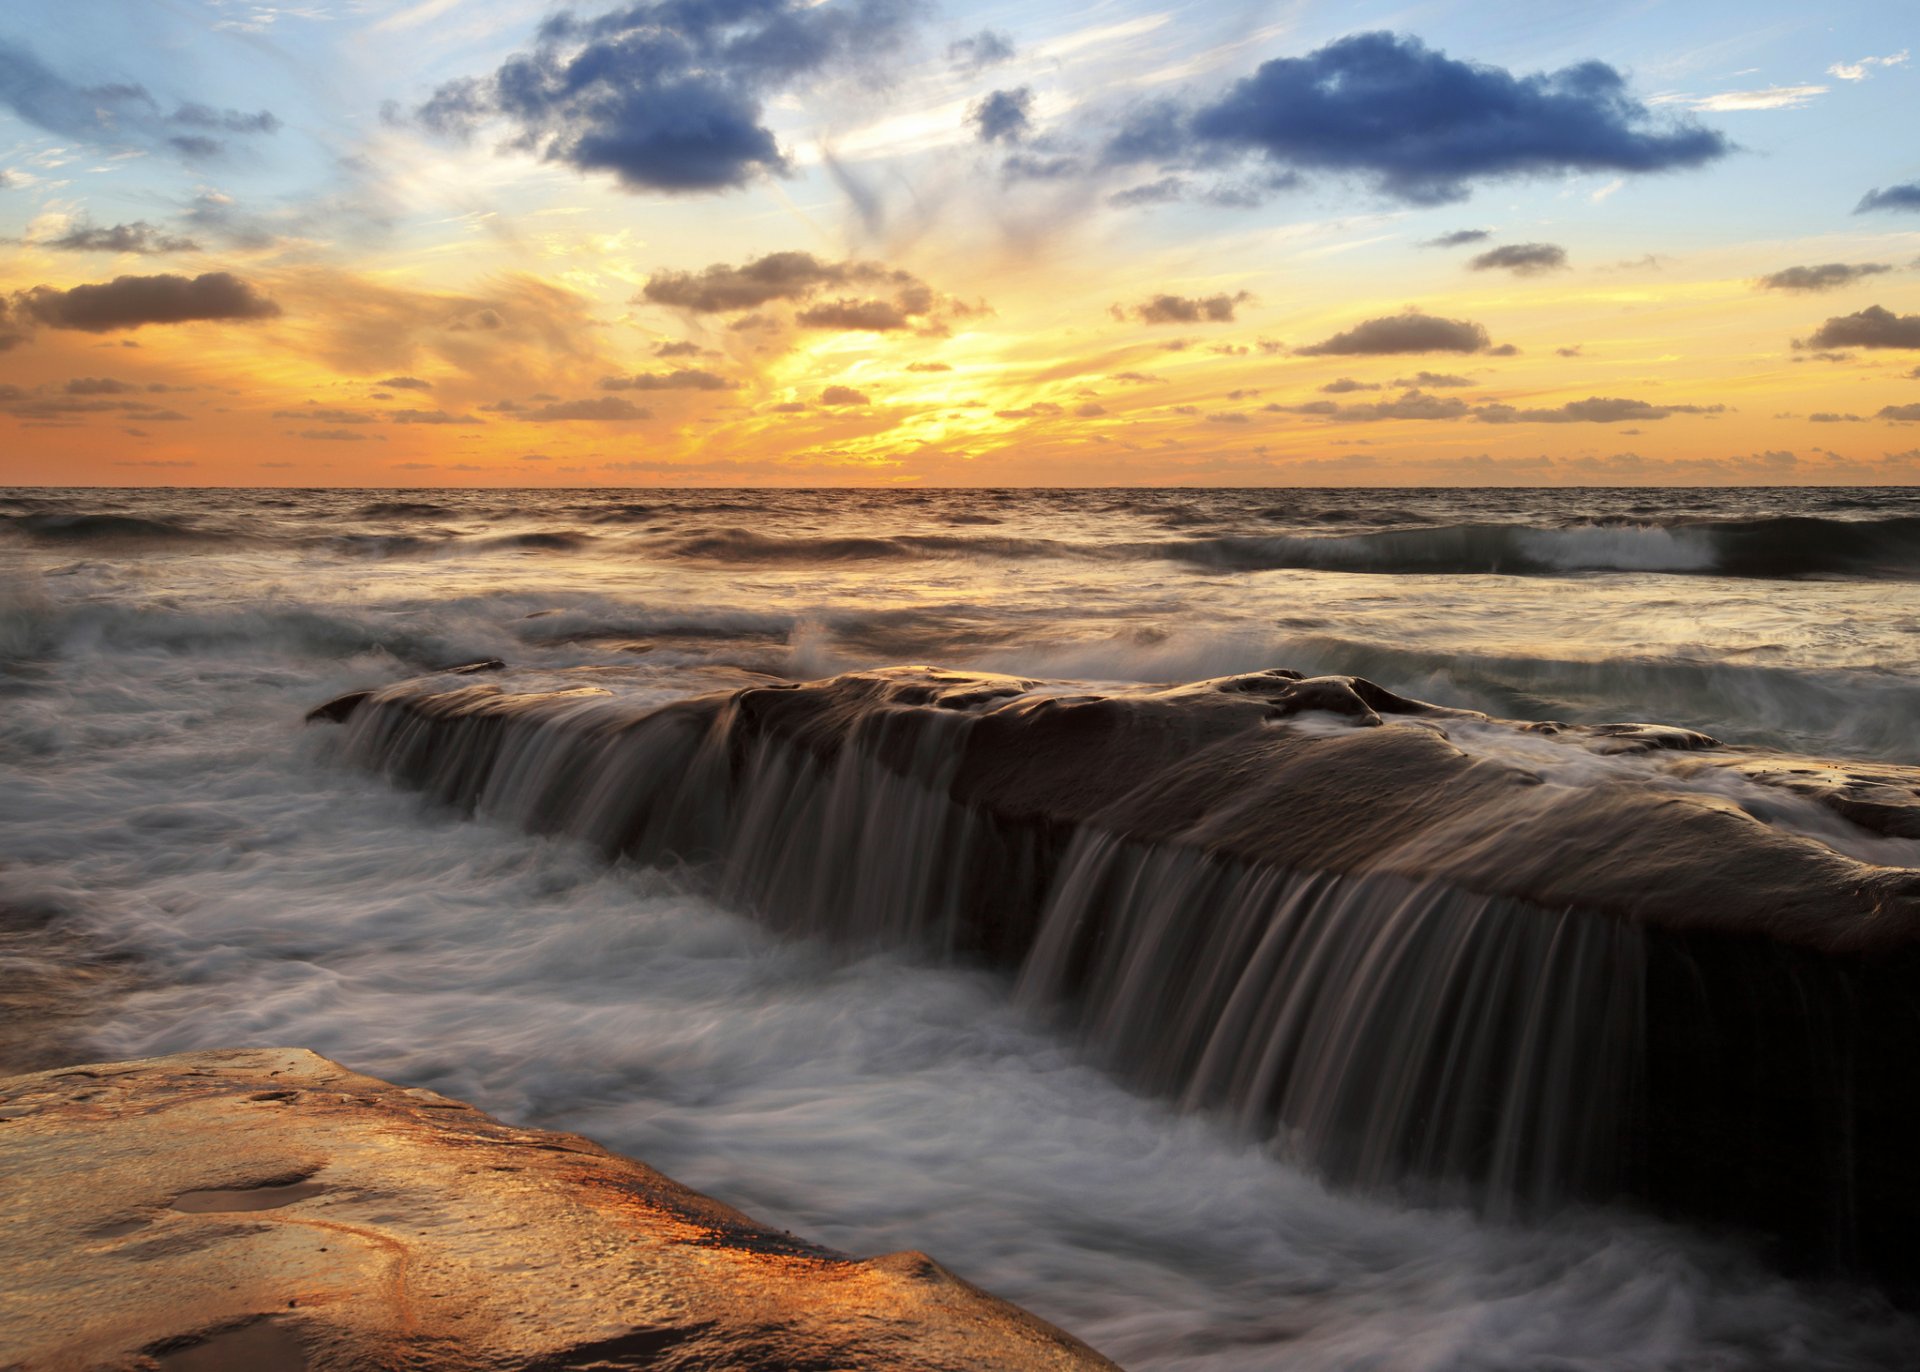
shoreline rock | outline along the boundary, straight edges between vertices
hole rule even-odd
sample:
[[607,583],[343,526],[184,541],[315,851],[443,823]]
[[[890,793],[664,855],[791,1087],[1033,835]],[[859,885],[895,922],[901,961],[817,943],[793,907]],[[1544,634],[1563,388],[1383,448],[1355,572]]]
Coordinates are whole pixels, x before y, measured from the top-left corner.
[[243,1049],[66,1068],[0,1080],[0,1224],[7,1235],[9,1276],[0,1286],[0,1363],[23,1369],[251,1369],[257,1372],[405,1367],[411,1372],[558,1369],[1033,1369],[1037,1372],[1094,1372],[1114,1365],[1058,1329],[968,1284],[918,1252],[856,1260],[782,1233],[577,1136],[507,1126],[456,1100],[375,1080],[301,1049]]

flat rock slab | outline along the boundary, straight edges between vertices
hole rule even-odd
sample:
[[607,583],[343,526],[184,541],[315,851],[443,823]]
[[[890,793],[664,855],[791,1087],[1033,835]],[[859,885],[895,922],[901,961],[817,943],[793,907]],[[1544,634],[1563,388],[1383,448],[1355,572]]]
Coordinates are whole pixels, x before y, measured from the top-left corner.
[[857,1261],[779,1232],[577,1136],[509,1127],[458,1101],[362,1076],[303,1049],[246,1049],[63,1069],[0,1080],[0,1221],[7,1273],[0,1283],[0,1366],[9,1369],[170,1369],[175,1372],[377,1369],[554,1372],[564,1369],[1110,1369],[1113,1364],[1040,1320],[965,1283],[917,1252]]

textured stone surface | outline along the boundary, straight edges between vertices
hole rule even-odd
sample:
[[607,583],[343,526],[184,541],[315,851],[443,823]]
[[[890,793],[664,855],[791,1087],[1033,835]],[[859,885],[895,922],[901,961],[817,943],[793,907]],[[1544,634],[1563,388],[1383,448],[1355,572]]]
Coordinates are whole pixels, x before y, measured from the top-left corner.
[[1107,1360],[1035,1318],[970,1286],[917,1252],[856,1261],[781,1233],[576,1136],[508,1127],[457,1101],[361,1076],[302,1049],[251,1049],[71,1068],[0,1080],[0,1231],[6,1234],[7,1277],[0,1284],[0,1367],[31,1369],[519,1369],[1110,1369]]

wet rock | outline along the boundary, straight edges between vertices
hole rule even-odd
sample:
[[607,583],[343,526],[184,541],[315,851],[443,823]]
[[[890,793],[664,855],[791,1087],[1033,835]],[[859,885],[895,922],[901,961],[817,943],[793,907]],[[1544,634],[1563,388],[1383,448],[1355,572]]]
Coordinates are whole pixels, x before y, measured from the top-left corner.
[[7,1236],[8,1277],[0,1286],[0,1355],[20,1369],[414,1369],[419,1372],[580,1368],[1094,1369],[1113,1365],[1047,1324],[974,1288],[918,1253],[860,1261],[792,1238],[579,1138],[510,1127],[450,1100],[363,1077],[304,1050],[260,1049],[185,1055],[0,1079],[0,1099],[22,1112],[0,1120],[0,1225]]

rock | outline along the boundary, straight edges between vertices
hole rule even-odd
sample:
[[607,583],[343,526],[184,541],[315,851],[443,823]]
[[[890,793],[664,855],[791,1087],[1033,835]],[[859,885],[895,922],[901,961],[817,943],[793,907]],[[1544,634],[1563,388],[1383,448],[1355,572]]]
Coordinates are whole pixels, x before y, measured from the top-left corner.
[[0,1361],[15,1369],[410,1369],[416,1372],[551,1369],[1110,1369],[1113,1365],[1073,1339],[912,1252],[859,1261],[778,1232],[580,1137],[509,1127],[458,1101],[361,1076],[303,1049],[247,1049],[79,1067],[0,1080],[0,1224],[7,1236],[8,1276],[0,1286]]
[[[350,755],[445,802],[641,861],[697,866],[721,900],[784,928],[863,941],[907,941],[1007,969],[1060,1005],[1117,1073],[1192,1101],[1175,1037],[1205,1061],[1255,1052],[1293,987],[1258,985],[1257,934],[1282,927],[1286,909],[1223,901],[1223,890],[1281,890],[1310,877],[1317,902],[1414,923],[1472,956],[1411,955],[1429,1011],[1389,1053],[1373,1027],[1377,1058],[1437,1089],[1459,1062],[1501,1065],[1514,1078],[1439,1093],[1453,1143],[1427,1168],[1495,1197],[1515,1182],[1533,1199],[1633,1200],[1663,1213],[1764,1235],[1784,1264],[1863,1269],[1920,1296],[1920,1171],[1910,1164],[1920,1120],[1920,862],[1898,844],[1920,834],[1920,769],[1798,759],[1651,723],[1533,726],[1408,700],[1362,679],[1269,671],[1172,686],[1119,688],[903,667],[715,692],[666,704],[491,683],[403,682],[375,693],[355,719]],[[1318,1078],[1345,1104],[1309,1162],[1340,1178],[1343,1150],[1377,1159],[1361,1177],[1424,1152],[1422,1115],[1381,1130],[1341,1032],[1311,1035],[1288,1021],[1295,1049],[1236,1080],[1220,1099],[1253,1128],[1298,1141],[1297,1081]],[[1366,919],[1341,919],[1353,957],[1324,994],[1334,1005],[1387,1006],[1392,958],[1361,956]],[[1557,1139],[1598,1159],[1568,1173],[1510,1166],[1511,1149]],[[1546,1065],[1528,1018],[1552,1007],[1556,1023],[1579,1018],[1580,1053]],[[1126,862],[1185,873],[1193,888],[1146,904]],[[1081,906],[1062,905],[1063,885],[1092,850],[1113,868]],[[1570,932],[1514,960],[1533,929]],[[1099,984],[1107,964],[1132,970],[1124,989]],[[1160,1026],[1140,1039],[1116,1028],[1130,1019]],[[1468,1051],[1484,1029],[1492,1057]],[[1469,914],[1501,901],[1498,919]]]

